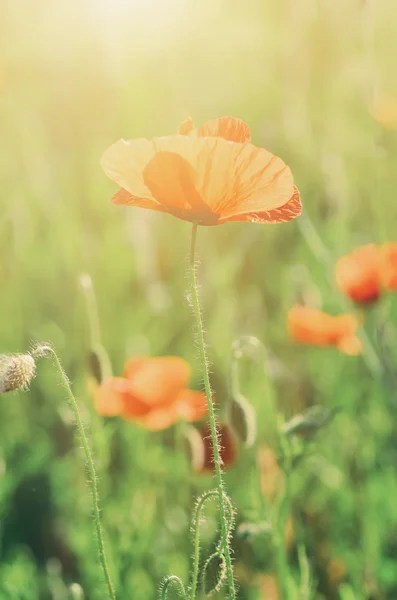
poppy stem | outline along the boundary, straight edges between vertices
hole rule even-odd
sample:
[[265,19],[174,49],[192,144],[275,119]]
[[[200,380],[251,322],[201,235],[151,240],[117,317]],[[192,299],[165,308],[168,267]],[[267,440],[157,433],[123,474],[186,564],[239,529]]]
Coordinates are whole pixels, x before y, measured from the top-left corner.
[[76,426],[82,442],[87,464],[89,475],[89,481],[92,493],[93,507],[93,517],[95,528],[100,561],[104,576],[108,589],[109,598],[112,600],[117,600],[108,567],[105,550],[105,546],[100,518],[99,502],[98,481],[92,453],[91,452],[86,434],[84,428],[77,402],[72,391],[68,378],[55,351],[52,347],[47,345],[43,346],[39,345],[32,353],[32,357],[43,357],[51,355],[60,375],[61,382],[66,392],[76,420]]
[[233,576],[233,572],[230,549],[230,533],[229,529],[224,496],[224,488],[221,465],[219,440],[214,407],[213,405],[209,374],[209,367],[205,347],[203,324],[199,299],[195,260],[198,224],[193,224],[191,240],[190,263],[190,278],[193,310],[196,322],[198,347],[202,366],[204,383],[207,400],[215,471],[216,488],[218,492],[221,533],[221,545],[225,560],[226,566],[228,586],[231,600],[235,600],[236,595]]

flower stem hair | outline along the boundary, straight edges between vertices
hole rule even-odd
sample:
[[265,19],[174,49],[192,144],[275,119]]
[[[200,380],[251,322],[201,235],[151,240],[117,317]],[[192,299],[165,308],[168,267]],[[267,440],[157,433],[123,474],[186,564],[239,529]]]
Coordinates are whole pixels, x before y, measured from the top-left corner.
[[108,589],[108,597],[112,600],[116,600],[116,597],[107,563],[104,541],[100,517],[99,501],[98,480],[93,458],[80,414],[77,402],[72,391],[68,378],[54,349],[48,345],[38,345],[31,355],[39,358],[51,356],[59,372],[61,384],[66,392],[68,399],[76,420],[76,426],[82,442],[87,464],[89,475],[89,483],[91,488],[93,504],[93,517],[96,536],[100,561],[103,573]]
[[195,265],[195,260],[197,233],[198,225],[194,224],[192,230],[190,257],[190,277],[192,301],[193,310],[196,322],[198,347],[202,366],[204,383],[208,406],[209,423],[210,427],[214,462],[216,487],[218,492],[221,534],[221,550],[224,556],[226,568],[226,572],[230,598],[232,600],[236,598],[230,549],[230,535],[228,523],[221,464],[219,442],[215,412],[212,400],[212,395],[209,376],[209,367],[205,347],[203,324],[199,299]]

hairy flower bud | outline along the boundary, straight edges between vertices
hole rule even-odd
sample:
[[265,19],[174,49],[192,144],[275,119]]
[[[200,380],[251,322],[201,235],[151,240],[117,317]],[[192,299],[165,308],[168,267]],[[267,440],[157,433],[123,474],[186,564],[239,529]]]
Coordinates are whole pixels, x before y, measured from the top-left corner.
[[34,376],[36,367],[35,362],[31,355],[27,354],[20,354],[16,355],[0,355],[0,393],[6,393],[21,388],[26,389]]

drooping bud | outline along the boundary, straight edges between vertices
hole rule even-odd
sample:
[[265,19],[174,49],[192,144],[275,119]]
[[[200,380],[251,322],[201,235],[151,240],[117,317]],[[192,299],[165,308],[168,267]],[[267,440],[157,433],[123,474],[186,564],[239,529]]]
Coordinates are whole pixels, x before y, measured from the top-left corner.
[[283,425],[282,430],[285,435],[294,435],[308,439],[312,438],[318,431],[328,425],[332,420],[338,411],[338,406],[328,410],[326,407],[315,405],[306,410],[304,413],[297,415]]
[[241,442],[248,448],[252,447],[256,440],[257,432],[256,413],[250,402],[240,393],[235,393],[229,404],[229,420],[232,428]]
[[15,355],[0,355],[0,393],[4,393],[19,389],[27,389],[35,374],[36,366],[34,359],[30,354],[19,354]]
[[202,574],[202,586],[205,596],[210,596],[221,589],[227,575],[225,557],[217,551],[210,556],[206,561],[203,567]]

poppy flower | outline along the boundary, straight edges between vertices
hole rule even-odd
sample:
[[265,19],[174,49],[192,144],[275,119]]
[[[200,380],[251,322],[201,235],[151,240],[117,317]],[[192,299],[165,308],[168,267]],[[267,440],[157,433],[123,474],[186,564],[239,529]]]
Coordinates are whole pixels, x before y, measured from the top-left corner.
[[140,207],[171,214],[180,219],[201,225],[219,225],[229,221],[245,221],[257,223],[279,223],[291,220],[301,213],[300,197],[290,170],[282,160],[268,151],[250,144],[250,128],[241,120],[231,117],[210,120],[196,129],[191,119],[184,121],[179,128],[178,134],[146,140],[142,138],[129,141],[120,140],[107,149],[102,158],[101,164],[106,175],[121,187],[111,200],[116,204]]
[[105,380],[98,388],[95,395],[95,403],[97,412],[104,416],[121,416],[142,426],[151,431],[166,429],[180,420],[189,421],[198,421],[207,414],[207,401],[204,393],[186,388],[191,376],[191,367],[183,358],[171,357],[137,358],[131,358],[125,363],[123,377],[112,377]]
[[334,346],[344,353],[350,355],[356,355],[360,353],[362,349],[361,341],[355,334],[360,325],[357,320],[353,315],[347,314],[333,316],[321,311],[305,306],[293,306],[288,313],[288,326],[291,337],[296,341],[305,344],[310,344],[322,347],[330,346]]
[[379,276],[379,249],[377,245],[373,244],[368,244],[357,249],[337,261],[335,271],[336,283],[341,291],[355,302],[368,304],[377,300],[381,293],[381,284]]
[[387,290],[397,290],[397,243],[389,242],[380,246],[373,244],[369,244],[361,247],[355,250],[350,254],[343,257],[337,262],[335,270],[336,280],[338,286],[343,293],[351,298],[354,302],[366,304],[372,303],[379,299],[382,293]]
[[[220,456],[222,467],[225,468],[231,467],[236,462],[238,455],[238,450],[237,441],[231,429],[227,424],[223,423],[218,426],[218,435],[220,451]],[[203,473],[208,472],[214,472],[213,453],[213,449],[211,437],[211,433],[209,425],[206,425],[198,430],[201,444],[200,461],[196,461],[195,466],[196,470]]]

